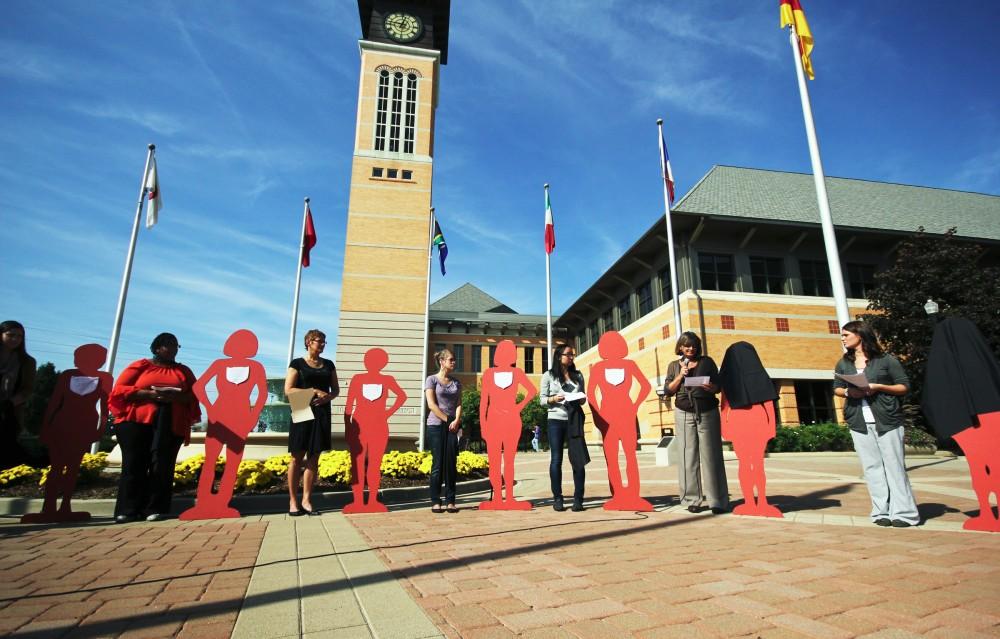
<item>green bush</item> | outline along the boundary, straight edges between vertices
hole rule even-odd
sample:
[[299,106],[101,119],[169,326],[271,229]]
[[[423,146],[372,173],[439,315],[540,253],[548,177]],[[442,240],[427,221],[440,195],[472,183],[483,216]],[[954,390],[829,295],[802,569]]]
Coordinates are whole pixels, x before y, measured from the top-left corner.
[[802,425],[793,427],[783,426],[778,426],[775,438],[768,443],[768,452],[806,452],[829,451],[854,451],[853,443],[849,430],[846,426],[833,423],[822,423],[818,424]]

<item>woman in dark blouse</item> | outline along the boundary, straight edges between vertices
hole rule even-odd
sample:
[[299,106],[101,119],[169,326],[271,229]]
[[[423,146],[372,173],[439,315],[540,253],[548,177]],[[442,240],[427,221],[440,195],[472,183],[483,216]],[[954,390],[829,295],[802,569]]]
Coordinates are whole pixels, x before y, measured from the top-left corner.
[[[307,352],[305,357],[292,360],[287,371],[284,389],[286,396],[298,389],[311,389],[313,394],[312,404],[313,420],[291,423],[288,439],[288,449],[291,456],[288,472],[288,485],[290,501],[289,516],[318,515],[311,502],[312,489],[318,470],[318,460],[321,453],[331,448],[331,419],[330,402],[339,395],[339,385],[334,363],[320,356],[326,345],[325,334],[318,330],[313,329],[307,332],[304,339]],[[297,492],[300,476],[302,484],[302,500],[297,499]]]

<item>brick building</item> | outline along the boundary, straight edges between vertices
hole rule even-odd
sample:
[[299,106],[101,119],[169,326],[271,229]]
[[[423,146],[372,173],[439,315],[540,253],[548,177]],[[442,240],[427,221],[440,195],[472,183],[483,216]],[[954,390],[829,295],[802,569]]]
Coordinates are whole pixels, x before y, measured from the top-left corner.
[[[840,419],[839,401],[832,393],[832,368],[842,353],[811,175],[715,165],[675,206],[672,220],[680,290],[679,303],[683,328],[701,335],[707,353],[720,363],[727,346],[737,341],[753,342],[779,391],[778,414],[782,423],[811,423]],[[922,225],[929,233],[942,233],[955,226],[958,238],[1000,249],[1000,196],[850,179],[828,178],[827,183],[851,315],[864,312],[875,273],[893,261],[896,245]],[[663,215],[657,215],[646,232],[560,316],[556,326],[577,343],[577,366],[585,372],[598,358],[596,344],[603,331],[618,330],[627,340],[631,354],[656,388],[661,388],[667,365],[673,359],[676,336]],[[654,439],[674,426],[671,408],[652,394],[639,417],[642,438]],[[994,249],[983,258],[991,263],[1000,260]]]

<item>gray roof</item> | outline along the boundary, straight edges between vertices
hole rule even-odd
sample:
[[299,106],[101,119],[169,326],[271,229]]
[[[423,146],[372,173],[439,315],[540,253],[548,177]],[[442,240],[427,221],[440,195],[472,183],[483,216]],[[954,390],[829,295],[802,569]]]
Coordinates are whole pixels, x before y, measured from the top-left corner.
[[430,305],[430,311],[436,311],[486,313],[515,313],[517,312],[475,286],[467,282],[461,286]]
[[[922,226],[930,233],[943,233],[952,227],[957,227],[956,236],[1000,240],[1000,196],[917,186],[832,177],[826,177],[826,183],[833,221],[836,226],[911,232]],[[673,207],[677,212],[766,220],[789,223],[820,223],[813,175],[727,166],[715,166]]]

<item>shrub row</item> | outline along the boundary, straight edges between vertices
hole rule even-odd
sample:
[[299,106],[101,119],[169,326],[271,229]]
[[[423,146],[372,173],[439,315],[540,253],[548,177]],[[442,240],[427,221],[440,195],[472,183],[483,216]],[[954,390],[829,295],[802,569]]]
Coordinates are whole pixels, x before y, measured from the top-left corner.
[[[853,451],[854,447],[850,431],[846,425],[831,423],[820,423],[790,427],[778,425],[775,438],[770,441],[767,448],[768,452],[807,452],[830,451]],[[936,440],[934,436],[916,427],[908,427],[904,432],[904,445],[920,448],[936,448]]]

